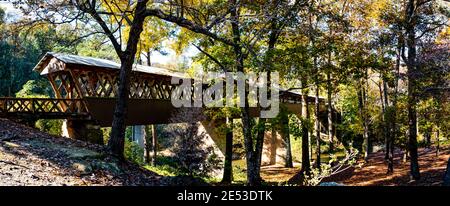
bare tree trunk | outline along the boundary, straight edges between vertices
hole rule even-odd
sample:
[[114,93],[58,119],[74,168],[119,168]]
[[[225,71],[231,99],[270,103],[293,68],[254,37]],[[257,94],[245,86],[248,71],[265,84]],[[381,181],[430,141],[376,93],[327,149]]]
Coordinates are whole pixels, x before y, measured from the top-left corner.
[[394,150],[395,152],[394,142],[397,137],[397,125],[396,123],[397,119],[396,114],[397,116],[397,108],[398,88],[400,76],[400,64],[401,60],[402,42],[403,41],[401,36],[399,34],[398,39],[397,51],[396,66],[395,78],[394,87],[394,91],[392,105],[392,114],[390,114],[391,125],[390,128],[392,132],[391,133],[389,143],[387,146],[389,147],[388,160],[388,166],[387,173],[393,173],[394,169]]
[[432,128],[427,128],[424,134],[425,139],[426,143],[425,143],[427,148],[430,148],[431,146],[431,138]]
[[150,151],[152,147],[152,144],[150,136],[147,131],[148,131],[148,126],[144,126],[144,143],[145,161],[147,164],[151,164],[151,159],[152,159],[150,155]]
[[[392,124],[388,122],[389,118],[392,122],[392,117],[389,117],[390,113],[388,114],[386,110],[389,105],[389,99],[387,89],[388,89],[387,84],[385,80],[383,80],[384,101],[385,108],[384,109],[384,129],[386,137],[386,155],[385,159],[387,160],[388,166],[387,173],[393,173],[393,155],[394,151],[393,144],[393,138],[394,134],[390,133],[391,128],[390,128]],[[393,123],[394,125],[395,127],[395,123]]]
[[408,71],[407,70],[408,82],[408,100],[407,107],[408,115],[409,137],[408,148],[410,156],[410,170],[411,178],[415,180],[420,180],[420,173],[418,160],[417,135],[417,123],[416,100],[416,77],[417,73],[416,68],[416,52],[415,21],[414,21],[416,8],[414,0],[409,0],[407,5],[406,14],[406,19],[408,22],[406,26],[407,43],[408,51],[407,65]]
[[[302,92],[302,105],[301,114],[302,120],[301,118],[302,136],[302,159],[301,172],[305,175],[309,175],[310,173],[310,145],[309,140],[310,142],[309,136],[308,125],[307,125],[310,118],[308,107],[309,105],[307,98],[308,93],[305,88]],[[306,79],[302,79],[301,85],[303,89],[304,88],[306,84]]]
[[359,98],[359,112],[362,120],[363,128],[363,139],[362,150],[364,154],[364,160],[367,161],[369,152],[370,142],[369,144],[368,126],[366,105],[367,99],[366,89],[367,73],[367,69],[366,71],[366,75],[362,79],[360,82],[361,88],[360,87]]
[[293,168],[293,163],[292,156],[290,139],[289,126],[289,119],[288,114],[282,114],[281,127],[283,138],[285,140],[286,146],[286,152],[285,167],[289,168]]
[[158,144],[158,140],[157,136],[156,125],[151,125],[152,133],[152,148],[153,152],[152,163],[153,166],[156,166],[157,162],[157,158]]
[[[250,117],[248,97],[247,92],[244,96],[244,102],[245,106],[242,110],[242,116],[243,132],[245,149],[246,153],[247,173],[247,181],[250,186],[256,186],[261,184],[261,179],[259,171],[258,159],[257,154],[254,149],[253,142],[251,127],[251,121]],[[239,72],[244,72],[244,55],[242,50],[241,41],[241,36],[239,18],[239,6],[235,0],[230,0],[230,4],[237,5],[231,8],[231,22],[233,37],[234,46],[233,47],[236,58],[236,70]]]
[[227,118],[227,124],[226,139],[225,156],[224,169],[222,183],[229,184],[232,182],[232,165],[233,145],[233,134],[232,129],[233,131],[232,119]]
[[120,56],[121,65],[120,69],[117,99],[113,116],[111,136],[108,143],[108,149],[112,155],[116,156],[120,159],[124,159],[124,150],[125,130],[126,128],[125,121],[127,114],[127,104],[129,96],[129,88],[130,76],[135,58],[137,50],[137,45],[139,41],[140,35],[143,30],[143,25],[145,18],[145,13],[146,5],[147,1],[139,1],[136,6],[134,19],[133,20],[129,34],[129,38],[127,43],[126,50]]
[[[155,127],[154,125],[151,125],[151,131],[152,135],[151,139],[150,136],[146,131],[145,136],[145,151],[146,163],[151,164],[154,166],[156,166],[155,159],[156,159],[156,155],[154,153],[153,157],[151,157],[150,152],[151,150],[155,151],[156,145],[155,147],[156,142],[155,141],[156,135],[156,131],[154,131]],[[151,66],[150,57],[150,51],[148,51],[147,54],[147,66]],[[147,131],[148,130],[148,126],[145,126],[146,129],[143,130]]]
[[132,54],[122,60],[121,69],[119,79],[118,97],[116,103],[113,119],[112,126],[111,136],[108,142],[108,148],[112,154],[116,156],[120,159],[123,159],[125,131],[126,127],[125,122],[127,111],[127,106],[129,91],[129,82],[131,69],[133,64],[134,58]]
[[[385,160],[389,159],[388,158],[389,150],[388,146],[389,142],[388,135],[388,130],[387,125],[388,127],[387,120],[387,116],[386,118],[387,113],[387,109],[386,108],[388,105],[385,104],[384,96],[383,92],[386,88],[384,87],[383,80],[380,80],[383,82],[379,83],[378,84],[379,91],[381,106],[382,110],[381,111],[382,124],[383,130],[383,134],[385,142]],[[382,76],[381,79],[383,78]]]
[[147,66],[152,66],[151,57],[151,53],[150,49],[147,53],[146,58],[147,56]]
[[436,156],[439,156],[440,150],[440,145],[439,132],[439,128],[436,128],[435,137],[437,146],[436,144]]
[[316,80],[315,97],[315,122],[316,150],[316,169],[317,167],[320,171],[321,165],[321,161],[320,156],[321,158],[320,137],[320,123],[319,112],[320,108],[319,95],[319,87],[318,76],[319,74],[318,69],[316,69],[317,73],[316,72],[315,82]]
[[[331,77],[331,73],[330,70],[327,74],[327,103],[328,105],[327,110],[328,128],[328,135],[330,147],[330,154],[334,149],[334,142],[333,123],[333,119],[332,100],[332,90]],[[332,61],[330,60],[329,60],[330,62]]]

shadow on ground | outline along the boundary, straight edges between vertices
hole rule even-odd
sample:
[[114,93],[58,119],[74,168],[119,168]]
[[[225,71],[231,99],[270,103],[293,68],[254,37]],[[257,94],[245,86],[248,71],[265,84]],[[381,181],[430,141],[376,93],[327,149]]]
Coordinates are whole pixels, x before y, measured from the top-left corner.
[[152,186],[181,185],[207,185],[203,180],[187,177],[166,177],[147,170],[135,164],[128,162],[121,162],[105,154],[105,148],[101,146],[66,138],[50,135],[33,128],[16,123],[6,119],[0,119],[0,185],[127,185],[131,186],[136,185]]

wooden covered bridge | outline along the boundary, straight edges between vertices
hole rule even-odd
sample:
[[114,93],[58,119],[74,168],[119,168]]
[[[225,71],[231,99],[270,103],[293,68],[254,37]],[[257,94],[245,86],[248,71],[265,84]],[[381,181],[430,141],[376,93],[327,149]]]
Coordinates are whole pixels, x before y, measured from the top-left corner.
[[[113,114],[117,93],[120,64],[112,61],[102,59],[55,53],[47,53],[34,68],[34,70],[47,77],[54,91],[54,98],[0,98],[0,116],[15,119],[65,119],[64,129],[67,136],[96,143],[103,143],[102,137],[98,137],[94,131],[98,131],[100,127],[111,127]],[[171,99],[171,93],[176,86],[171,84],[171,77],[185,78],[184,74],[160,68],[138,65],[134,65],[130,83],[130,91],[126,124],[133,125],[168,124],[177,109],[172,106]],[[284,105],[290,110],[298,114],[300,110],[302,95],[292,92],[281,92],[280,97],[280,104]],[[306,97],[311,103],[315,102],[315,97]],[[322,98],[322,109],[325,110]]]

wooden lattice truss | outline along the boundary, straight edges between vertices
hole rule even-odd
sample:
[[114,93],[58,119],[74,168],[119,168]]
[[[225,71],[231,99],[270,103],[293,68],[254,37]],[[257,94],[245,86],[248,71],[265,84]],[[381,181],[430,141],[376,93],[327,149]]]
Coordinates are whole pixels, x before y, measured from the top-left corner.
[[[75,86],[79,92],[83,97],[97,97],[112,98],[117,96],[118,84],[118,72],[116,71],[83,70],[71,70],[72,76],[75,80]],[[170,79],[139,73],[132,73],[130,80],[130,92],[129,97],[136,99],[151,99],[170,100],[171,93],[175,86],[170,84]],[[66,86],[63,88],[74,88],[72,87]],[[72,82],[72,78],[71,80],[64,82]],[[77,93],[72,95],[78,95]],[[54,91],[59,91],[58,89]]]
[[[62,71],[58,71],[47,75],[55,92],[56,97],[60,99],[81,99],[85,97],[112,98],[117,97],[118,85],[119,78],[118,77],[119,71],[107,69],[94,69],[73,68]],[[137,72],[133,72],[130,77],[129,90],[129,98],[136,99],[147,99],[170,100],[172,92],[178,85],[171,84],[170,77],[156,75]],[[286,92],[282,92],[280,95],[281,102],[286,103],[292,103],[297,104],[301,102],[301,95],[296,95]],[[193,90],[191,94],[196,94]],[[310,99],[307,101],[314,101]]]
[[0,98],[0,109],[2,112],[17,113],[54,113],[77,114],[86,113],[86,110],[81,99],[58,99],[36,98]]

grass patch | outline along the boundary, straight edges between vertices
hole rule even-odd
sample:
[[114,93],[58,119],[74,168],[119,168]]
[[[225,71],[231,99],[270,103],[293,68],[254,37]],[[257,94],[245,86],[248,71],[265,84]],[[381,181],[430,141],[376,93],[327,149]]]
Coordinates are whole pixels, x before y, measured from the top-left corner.
[[[173,159],[172,157],[168,156],[158,156],[157,159],[157,165],[153,166],[154,165],[148,165],[148,164],[143,166],[144,168],[157,174],[163,176],[172,177],[189,176],[188,173],[179,168],[178,168],[177,164]],[[198,176],[196,175],[192,177],[195,178],[202,179],[204,182],[212,184],[217,183],[221,181],[221,179],[215,177],[203,176]]]
[[157,156],[156,163],[158,164],[154,165],[144,165],[143,167],[159,175],[164,176],[183,176],[187,174],[178,168],[176,163],[173,159],[172,157],[162,156]]
[[240,159],[242,160],[235,160],[232,162],[233,172],[233,183],[236,184],[244,184],[247,182],[246,165],[246,160],[244,159]]

